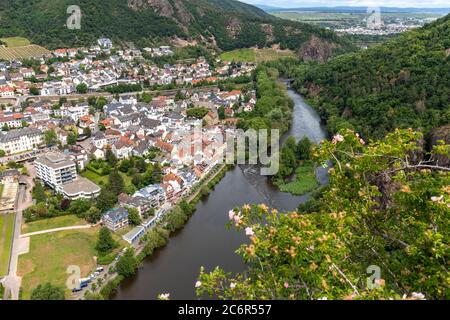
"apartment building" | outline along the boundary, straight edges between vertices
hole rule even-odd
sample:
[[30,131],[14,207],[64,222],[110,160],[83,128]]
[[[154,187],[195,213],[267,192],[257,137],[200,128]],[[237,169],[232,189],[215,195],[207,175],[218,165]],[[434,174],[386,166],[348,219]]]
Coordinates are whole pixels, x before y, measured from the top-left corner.
[[44,140],[42,131],[35,128],[27,127],[22,129],[14,130],[9,131],[0,136],[0,150],[4,150],[7,155],[19,153],[35,149],[36,148],[43,144]]
[[70,157],[60,153],[49,153],[35,160],[34,164],[37,176],[41,180],[56,191],[62,194],[65,198],[73,200],[81,198],[85,198],[87,199],[96,197],[100,194],[101,188],[94,183],[87,179],[77,175],[76,164]]
[[118,207],[120,208],[115,208],[111,209],[105,213],[102,217],[102,222],[106,227],[115,232],[116,231],[128,225],[128,212],[126,209],[122,208]]
[[77,178],[76,164],[63,154],[57,153],[49,153],[35,160],[34,164],[36,169],[36,173],[39,179],[43,181],[48,185],[59,192],[61,185],[71,182]]

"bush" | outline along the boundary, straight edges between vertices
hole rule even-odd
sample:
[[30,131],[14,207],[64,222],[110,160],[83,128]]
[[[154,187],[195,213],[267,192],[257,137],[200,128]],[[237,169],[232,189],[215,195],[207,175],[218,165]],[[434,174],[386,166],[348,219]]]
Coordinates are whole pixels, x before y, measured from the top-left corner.
[[117,289],[120,284],[124,279],[124,277],[120,275],[118,275],[107,283],[100,291],[100,294],[106,299],[108,299]]

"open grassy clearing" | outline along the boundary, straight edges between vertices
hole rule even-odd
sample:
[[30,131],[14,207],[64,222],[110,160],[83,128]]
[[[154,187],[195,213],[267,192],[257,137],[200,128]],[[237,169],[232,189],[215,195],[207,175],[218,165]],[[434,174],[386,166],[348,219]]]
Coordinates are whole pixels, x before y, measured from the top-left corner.
[[0,41],[5,43],[7,47],[17,47],[30,45],[31,43],[28,39],[21,37],[7,37],[3,38],[0,38]]
[[0,277],[5,275],[8,273],[8,269],[10,254],[12,243],[14,228],[14,224],[15,214],[11,213],[6,215],[0,215]]
[[221,60],[225,61],[246,62],[256,62],[258,63],[267,61],[271,61],[282,58],[289,57],[295,57],[295,55],[292,51],[288,50],[278,50],[271,48],[258,49],[252,48],[247,48],[243,49],[239,49],[227,52],[222,53],[220,56]]
[[319,184],[316,178],[315,170],[314,165],[310,162],[305,162],[296,169],[295,178],[292,182],[285,183],[283,184],[279,184],[279,189],[283,192],[288,192],[295,195],[302,195],[315,189],[319,186]]
[[[82,172],[81,171],[80,175],[90,180],[100,186],[105,186],[108,182],[108,175],[102,176],[94,172],[89,170],[86,170]],[[130,185],[132,180],[132,178],[122,172],[118,172],[122,177],[126,186]]]
[[[29,299],[32,291],[37,285],[50,282],[54,285],[60,286],[66,288],[65,284],[69,275],[66,272],[68,266],[73,265],[79,266],[81,271],[81,277],[87,277],[97,266],[95,258],[98,254],[95,248],[98,239],[99,227],[95,228],[63,231],[53,233],[38,235],[30,237],[30,251],[26,254],[19,256],[18,273],[22,278],[23,299]],[[113,238],[119,243],[119,247],[114,251],[117,252],[127,245],[118,235],[113,233]],[[66,289],[66,297],[70,297],[70,290]]]
[[40,220],[28,223],[22,225],[22,234],[40,231],[64,227],[73,226],[85,225],[88,223],[83,219],[79,218],[74,215],[65,215],[67,216],[62,216],[48,219]]
[[38,285],[48,282],[66,288],[65,284],[68,276],[66,272],[67,268],[71,265],[75,265],[80,267],[82,277],[87,276],[96,266],[94,258],[96,254],[95,246],[97,238],[98,228],[82,230],[65,231],[48,234],[37,235],[30,238],[30,249],[29,253],[19,256],[18,275],[23,277],[22,279],[23,299],[29,299],[32,290]]

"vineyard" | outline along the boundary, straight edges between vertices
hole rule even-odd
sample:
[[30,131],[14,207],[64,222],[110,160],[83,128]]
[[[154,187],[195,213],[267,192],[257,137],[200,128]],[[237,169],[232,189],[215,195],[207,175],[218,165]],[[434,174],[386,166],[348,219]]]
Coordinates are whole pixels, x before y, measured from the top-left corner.
[[17,59],[21,59],[38,58],[45,55],[51,52],[46,49],[37,45],[25,45],[27,46],[13,47],[0,47],[0,60],[9,60],[9,61]]

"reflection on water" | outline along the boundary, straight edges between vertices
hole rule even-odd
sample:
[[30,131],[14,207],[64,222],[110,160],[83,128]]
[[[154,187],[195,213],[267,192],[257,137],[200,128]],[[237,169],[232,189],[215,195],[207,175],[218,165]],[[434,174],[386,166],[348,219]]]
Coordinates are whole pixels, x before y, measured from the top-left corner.
[[[229,272],[238,272],[246,270],[242,260],[235,252],[239,245],[248,239],[243,234],[226,228],[229,210],[247,204],[255,204],[264,203],[281,211],[295,210],[299,204],[307,200],[309,196],[293,196],[287,193],[279,192],[266,177],[259,175],[259,167],[249,165],[245,166],[237,166],[227,174],[206,199],[198,203],[195,214],[191,217],[185,227],[176,234],[172,236],[167,246],[158,251],[144,262],[135,276],[124,281],[113,299],[155,299],[159,293],[170,293],[171,299],[196,299],[194,287],[201,265],[210,270],[219,265]],[[326,131],[320,126],[320,119],[316,112],[304,102],[303,98],[290,89],[289,94],[295,103],[292,127],[282,140],[291,134],[298,140],[307,135],[313,142],[319,142],[326,137]],[[318,168],[317,173],[318,178],[321,183],[327,183],[326,169]]]

